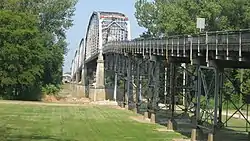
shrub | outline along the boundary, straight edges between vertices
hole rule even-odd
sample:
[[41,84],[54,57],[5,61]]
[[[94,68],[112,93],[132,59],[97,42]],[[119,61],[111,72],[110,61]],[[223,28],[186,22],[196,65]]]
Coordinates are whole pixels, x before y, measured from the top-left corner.
[[57,95],[61,89],[61,87],[62,86],[58,85],[48,84],[50,85],[45,85],[42,89],[43,94],[50,95]]

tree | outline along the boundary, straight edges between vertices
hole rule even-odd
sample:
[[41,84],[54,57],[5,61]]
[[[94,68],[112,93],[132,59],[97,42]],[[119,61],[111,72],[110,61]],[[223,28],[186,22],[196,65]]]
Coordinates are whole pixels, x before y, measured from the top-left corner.
[[46,86],[44,85],[50,84],[57,85],[61,83],[62,75],[62,69],[64,54],[67,53],[66,32],[73,24],[72,19],[75,9],[74,7],[78,0],[1,0],[0,5],[1,19],[0,23],[1,31],[1,39],[0,43],[1,51],[0,61],[4,62],[0,65],[0,86],[3,88],[2,93],[13,95],[21,95],[24,91],[33,86],[32,88],[40,88],[41,85]]
[[50,48],[50,52],[48,53],[47,60],[45,65],[45,69],[44,82],[47,84],[51,83],[54,84],[61,82],[62,76],[62,68],[64,56],[65,53],[67,53],[67,44],[65,40],[66,38],[66,34],[65,36],[66,30],[68,30],[73,24],[72,17],[74,14],[75,9],[74,7],[77,2],[77,0],[43,0],[43,2],[40,2],[40,6],[38,7],[39,11],[40,17],[41,22],[40,23],[40,30],[42,31],[46,31],[51,41],[49,45],[45,45]]
[[233,30],[243,28],[249,28],[250,11],[249,9],[250,5],[250,1],[246,0],[217,0],[219,1],[207,0],[200,1],[194,0],[157,0],[153,2],[149,2],[144,0],[138,0],[135,5],[136,10],[135,15],[137,19],[139,25],[145,28],[150,32],[154,33],[154,35],[160,35],[157,33],[164,33],[166,36],[176,34],[188,34],[197,33],[196,24],[196,18],[201,17],[206,18],[207,23],[206,27],[206,31],[225,30]]
[[136,11],[135,16],[137,19],[139,26],[144,27],[148,30],[148,33],[149,35],[152,34],[152,36],[156,36],[157,32],[156,26],[156,22],[158,17],[157,16],[156,9],[155,5],[151,3],[144,0],[140,0],[135,3],[135,5]]
[[0,13],[1,17],[0,18],[0,39],[1,37],[0,46],[1,50],[0,55],[0,76],[1,78],[0,83],[1,89],[5,91],[5,92],[10,91],[14,91],[13,95],[17,95],[21,96],[25,90],[25,88],[35,85],[38,80],[42,78],[43,70],[43,65],[45,49],[42,45],[41,35],[37,27],[38,20],[35,16],[25,13],[18,13],[12,12],[8,10],[1,10]]

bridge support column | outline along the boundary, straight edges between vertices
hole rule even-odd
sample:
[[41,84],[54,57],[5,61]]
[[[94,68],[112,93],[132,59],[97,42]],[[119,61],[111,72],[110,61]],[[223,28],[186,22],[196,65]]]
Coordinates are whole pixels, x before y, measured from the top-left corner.
[[113,100],[116,101],[117,101],[117,96],[118,92],[117,88],[118,90],[118,73],[119,63],[118,65],[119,59],[117,55],[116,55],[114,56],[115,60],[113,63],[115,64],[113,64],[114,66],[115,75],[114,78],[115,76],[114,81],[114,87]]
[[116,71],[115,76],[114,88],[114,92],[113,97],[114,101],[117,101],[117,93],[118,83],[117,85],[118,81],[118,75]]
[[154,60],[156,61],[151,63],[154,63],[151,66],[151,71],[150,69],[151,75],[151,87],[152,103],[152,107],[154,111],[157,111],[158,107],[159,95],[159,88],[160,90],[159,84],[160,74],[159,76],[160,72],[160,65],[158,61],[159,60]]
[[97,62],[96,75],[96,82],[94,94],[94,101],[101,101],[106,100],[105,82],[105,77],[104,62],[103,55],[101,54],[99,54]]
[[81,87],[81,91],[83,96],[84,94],[84,97],[88,97],[86,94],[86,85],[87,87],[86,82],[87,71],[86,66],[83,65],[81,77],[81,83],[80,81]]
[[131,109],[135,112],[137,113],[138,109],[138,101],[139,97],[138,95],[139,79],[140,74],[139,69],[140,71],[139,66],[140,60],[135,58],[135,56],[132,60],[131,58],[131,73],[132,71],[131,76],[132,74],[131,81],[131,94],[132,92],[131,98],[132,96],[131,101],[132,101],[131,105]]
[[76,82],[74,83],[78,84],[80,80],[80,72],[78,70],[76,73]]
[[175,97],[175,93],[176,91],[175,86],[176,82],[174,81],[176,81],[175,76],[176,78],[176,64],[172,63],[170,63],[170,88],[171,104],[171,109],[170,107],[171,111],[171,117],[174,118],[175,108],[176,101]]
[[82,75],[81,80],[81,84],[85,86],[86,86],[86,75],[87,71],[85,66],[83,66],[82,71],[81,77]]
[[185,110],[188,109],[188,104],[187,100],[188,102],[187,96],[188,98],[187,93],[185,88],[186,86],[187,75],[186,68],[186,64],[184,63],[180,65],[182,66],[184,70],[183,71],[183,84],[182,84],[184,88],[183,89],[183,105],[185,108]]
[[150,118],[152,117],[155,123],[155,117],[156,113],[159,108],[158,106],[159,98],[159,84],[160,74],[159,76],[160,70],[160,64],[158,59],[157,56],[150,55],[150,60],[148,60],[148,76],[147,74],[148,80],[148,92],[149,96],[148,109],[150,113]]
[[130,109],[131,107],[130,108],[132,98],[131,96],[132,90],[131,92],[132,84],[131,86],[132,78],[131,74],[132,68],[131,60],[128,58],[127,61],[126,65],[127,64],[126,72],[127,70],[126,83],[126,92],[125,99],[127,108]]
[[136,81],[137,79],[136,84],[136,92],[135,96],[136,94],[135,99],[136,105],[135,109],[136,107],[136,112],[138,113],[140,108],[140,104],[141,100],[140,102],[141,98],[141,87],[142,77],[140,73],[141,70],[140,67],[141,62],[138,62],[136,66],[137,67],[136,70],[137,68],[136,75]]
[[201,104],[201,90],[202,86],[201,82],[202,84],[201,80],[202,82],[201,77],[201,70],[200,65],[199,63],[196,67],[196,72],[197,76],[196,81],[196,92],[195,94],[196,102],[195,106],[196,105],[195,113],[196,119],[196,124],[195,122],[196,126],[197,126],[201,119],[200,113],[201,111],[201,106],[200,108]]
[[80,72],[78,71],[76,71],[76,76],[74,90],[75,92],[77,97],[79,97],[81,93],[79,88],[81,87],[78,85],[80,80]]

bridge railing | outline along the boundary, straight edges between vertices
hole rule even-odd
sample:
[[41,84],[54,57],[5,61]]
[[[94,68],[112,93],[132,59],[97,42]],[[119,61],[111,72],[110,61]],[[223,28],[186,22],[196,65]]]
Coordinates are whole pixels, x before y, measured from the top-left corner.
[[201,50],[207,48],[211,50],[235,50],[250,51],[249,44],[250,46],[250,29],[245,29],[247,30],[229,31],[223,31],[207,32],[196,35],[188,35],[172,36],[164,38],[146,39],[128,41],[112,42],[108,42],[108,43],[104,45],[103,52],[115,52],[119,53],[130,52],[142,52],[142,50],[147,50],[146,52],[150,53],[150,51],[155,50],[154,53],[162,53],[163,50],[176,51],[197,50]]

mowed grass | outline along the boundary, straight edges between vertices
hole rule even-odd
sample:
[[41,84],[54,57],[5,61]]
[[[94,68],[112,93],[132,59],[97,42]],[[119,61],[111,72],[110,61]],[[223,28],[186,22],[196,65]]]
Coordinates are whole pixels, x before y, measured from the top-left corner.
[[98,106],[64,107],[60,106],[28,105],[4,104],[0,104],[0,141],[172,141],[173,138],[178,138],[182,135],[174,132],[160,132],[154,129],[161,128],[159,125],[140,123],[128,117],[135,116],[132,112],[124,110],[120,110],[112,108]]

